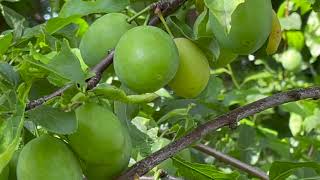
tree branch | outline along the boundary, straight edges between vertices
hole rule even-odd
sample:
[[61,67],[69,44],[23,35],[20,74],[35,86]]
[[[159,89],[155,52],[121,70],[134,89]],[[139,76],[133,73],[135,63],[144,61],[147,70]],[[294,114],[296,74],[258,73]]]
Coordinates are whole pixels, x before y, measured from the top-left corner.
[[263,180],[267,180],[269,179],[268,175],[264,172],[254,167],[240,161],[234,158],[216,150],[208,146],[202,144],[198,144],[193,147],[194,148],[202,152],[212,156],[221,161],[225,163],[240,169],[241,170],[242,170],[253,176],[257,177]]
[[[89,90],[94,88],[98,84],[101,79],[103,72],[111,65],[113,61],[114,52],[113,50],[109,52],[108,56],[104,59],[92,69],[92,72],[96,74],[94,76],[88,80],[87,81],[87,89]],[[188,0],[161,0],[152,4],[151,5],[151,10],[153,10],[157,7],[161,8],[159,9],[165,9],[163,10],[168,12],[163,12],[165,17],[166,16],[175,11]],[[35,100],[30,101],[27,105],[26,110],[27,111],[37,107],[43,104],[49,100],[62,95],[66,90],[72,87],[72,84],[69,84],[48,95]],[[159,22],[159,18],[156,16],[149,21],[148,25],[153,26],[157,25]]]
[[320,87],[312,87],[310,88],[300,89],[283,92],[274,95],[257,101],[244,106],[240,107],[207,122],[199,126],[189,133],[183,137],[173,142],[142,160],[138,162],[121,175],[118,179],[123,180],[133,179],[135,175],[141,176],[147,173],[154,167],[163,161],[171,157],[183,149],[188,147],[193,143],[199,140],[204,136],[213,131],[225,126],[235,127],[240,120],[247,117],[268,109],[285,103],[307,99],[311,98],[316,99],[320,99]]

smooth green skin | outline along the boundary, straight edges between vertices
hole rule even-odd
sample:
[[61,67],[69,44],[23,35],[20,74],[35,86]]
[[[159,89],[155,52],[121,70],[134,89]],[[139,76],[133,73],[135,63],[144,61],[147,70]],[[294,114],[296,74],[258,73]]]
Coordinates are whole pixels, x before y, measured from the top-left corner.
[[73,153],[64,142],[56,138],[52,137],[48,135],[44,135],[40,137],[32,140],[22,149],[19,158],[17,168],[17,180],[57,180],[61,179],[76,180],[82,180],[82,171],[80,167],[79,163],[77,159]]
[[218,58],[215,63],[215,67],[217,68],[221,68],[226,66],[235,60],[238,56],[238,55],[232,52],[227,49],[223,48],[220,49],[220,54]]
[[115,174],[119,174],[123,169],[127,167],[131,153],[131,142],[127,131],[115,115],[108,109],[95,103],[89,102],[76,109],[76,115],[78,122],[78,130],[73,134],[69,136],[70,144],[73,149],[86,164],[90,167],[91,165],[103,167],[100,174],[104,173],[103,176],[112,176]]
[[17,168],[18,160],[21,150],[20,148],[19,150],[15,151],[11,160],[10,159],[9,167],[10,171],[9,172],[9,176],[8,180],[16,180],[17,178],[17,174],[16,170]]
[[134,24],[130,24],[126,21],[128,17],[126,15],[119,13],[110,13],[101,17],[94,22],[89,28],[82,38],[80,45],[80,49],[82,57],[85,63],[90,67],[92,67],[99,63],[107,55],[109,50],[114,49],[122,35],[130,29],[134,27]]
[[211,14],[210,16],[212,29],[220,45],[225,48],[230,49],[234,53],[244,55],[250,54],[258,50],[264,43],[268,38],[271,31],[272,23],[272,6],[270,0],[245,0],[245,2],[238,5],[236,9],[233,13],[231,18],[231,28],[229,33],[226,32],[224,26],[220,24],[215,16]]
[[9,168],[7,165],[2,171],[0,174],[0,180],[8,180],[9,174]]
[[115,71],[121,82],[134,91],[140,93],[154,92],[164,86],[172,80],[177,71],[179,64],[179,59],[178,50],[170,36],[162,30],[156,27],[146,26],[139,26],[130,30],[122,36],[115,50],[114,63]]
[[280,61],[282,64],[283,68],[289,71],[295,71],[299,69],[301,67],[303,58],[299,51],[298,51],[295,49],[290,49],[286,51],[280,56]]
[[206,87],[208,83],[210,76],[210,69],[208,61],[204,53],[191,41],[185,38],[176,38],[174,41],[179,51],[180,63],[178,70],[173,80],[169,84],[170,88],[179,96],[186,98],[193,98],[199,95]]

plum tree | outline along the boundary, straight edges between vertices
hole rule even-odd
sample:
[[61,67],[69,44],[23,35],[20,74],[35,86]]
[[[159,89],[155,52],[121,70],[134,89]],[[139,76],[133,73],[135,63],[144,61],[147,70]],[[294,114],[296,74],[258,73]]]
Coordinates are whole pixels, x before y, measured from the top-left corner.
[[[123,169],[127,167],[131,153],[131,143],[130,138],[125,127],[123,127],[117,117],[108,109],[94,102],[89,102],[76,109],[76,115],[78,122],[78,127],[77,131],[69,136],[70,144],[71,146],[79,156],[85,162],[87,170],[89,174],[95,174],[95,176],[110,177],[119,174]],[[92,173],[93,170],[96,173]]]
[[119,13],[110,13],[101,17],[94,22],[83,36],[79,47],[81,52],[82,57],[87,65],[91,67],[98,63],[107,55],[108,51],[114,48],[123,34],[130,29],[136,25],[127,23],[127,16],[123,14]]
[[56,138],[52,137],[48,135],[41,135],[43,136],[34,139],[29,142],[22,150],[19,156],[17,168],[17,179],[20,180],[44,180],[42,179],[51,180],[63,179],[74,180],[82,180],[82,172],[77,158],[64,142]]
[[130,30],[122,36],[115,50],[114,63],[115,71],[121,82],[134,91],[141,93],[152,92],[159,89],[171,81],[176,73],[179,65],[179,56],[177,48],[170,36],[159,28],[147,26],[139,26]]
[[191,41],[187,39],[183,38],[177,38],[174,40],[179,52],[180,65],[176,74],[172,81],[169,84],[172,90],[179,96],[187,98],[191,98],[195,97],[201,93],[205,88],[209,80],[210,74],[210,69],[208,61],[204,53]]

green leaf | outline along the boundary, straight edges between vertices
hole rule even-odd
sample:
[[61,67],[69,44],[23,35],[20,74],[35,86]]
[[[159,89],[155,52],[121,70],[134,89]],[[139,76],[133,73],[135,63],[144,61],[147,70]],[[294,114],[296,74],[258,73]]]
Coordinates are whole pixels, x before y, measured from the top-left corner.
[[117,101],[114,104],[114,109],[115,113],[125,127],[127,127],[130,136],[133,149],[132,153],[136,156],[139,154],[143,156],[146,156],[151,153],[151,145],[153,141],[152,140],[147,134],[139,130],[131,121],[137,114],[139,110],[139,106],[136,104],[127,104]]
[[85,82],[86,76],[84,72],[82,70],[80,63],[78,59],[73,53],[70,48],[66,40],[61,44],[61,51],[51,60],[47,66],[53,71],[57,74],[64,78],[80,84],[84,84]]
[[295,136],[299,134],[302,128],[303,122],[303,120],[301,116],[295,113],[290,113],[289,126],[290,129],[293,136]]
[[27,112],[28,119],[34,121],[36,124],[41,126],[50,132],[56,133],[59,134],[71,134],[75,132],[77,128],[77,122],[74,111],[70,112],[65,112],[57,108],[54,108],[47,105],[43,105],[39,107],[38,107]]
[[239,128],[239,135],[238,144],[240,148],[244,149],[248,148],[256,142],[255,140],[256,136],[256,132],[254,128],[247,125],[241,125]]
[[94,93],[94,94],[107,99],[112,100],[119,101],[127,103],[146,103],[151,102],[155,99],[158,98],[158,95],[154,93],[149,93],[137,95],[125,95],[127,94],[123,90],[116,87],[108,84],[106,83],[102,83],[100,84],[92,90],[90,91]]
[[301,51],[304,46],[305,42],[304,34],[300,31],[287,31],[285,36],[287,39],[288,44],[289,46],[297,49],[297,50]]
[[172,118],[177,117],[181,118],[185,118],[189,115],[189,111],[196,105],[194,104],[189,104],[187,108],[185,108],[175,109],[169,112],[160,118],[157,122],[159,124],[163,123],[167,121]]
[[6,63],[2,62],[0,62],[0,79],[5,81],[11,85],[13,87],[17,87],[17,86],[19,82],[19,77],[18,73],[15,72],[13,68],[13,67]]
[[170,24],[170,28],[175,31],[187,38],[189,39],[193,39],[193,35],[194,36],[191,28],[185,23],[181,21],[175,16],[170,16],[166,19],[168,23],[169,26]]
[[223,80],[218,77],[214,75],[211,75],[207,86],[205,90],[200,94],[198,98],[203,101],[208,103],[209,102],[218,102],[218,97],[221,93],[224,88]]
[[[23,99],[17,101],[16,108],[14,114],[8,119],[4,120],[4,122],[0,122],[0,172],[2,171],[4,167],[8,164],[12,157],[19,144],[20,140],[20,135],[23,128],[24,120],[24,115],[26,104],[22,101],[25,101]],[[3,119],[0,120],[3,121]]]
[[129,0],[97,0],[93,1],[75,0],[68,0],[63,6],[59,14],[59,17],[67,17],[75,15],[85,16],[86,15],[94,13],[105,13],[118,12],[122,10],[128,5],[129,5]]
[[310,116],[305,119],[303,123],[306,132],[309,133],[314,129],[318,129],[320,126],[320,110],[318,109],[316,109],[313,115]]
[[6,22],[14,31],[15,38],[19,38],[22,34],[23,30],[23,24],[25,23],[25,19],[24,17],[13,10],[5,6],[0,4],[0,9],[3,16]]
[[224,31],[227,35],[230,32],[231,28],[231,21],[233,12],[235,11],[239,4],[240,4],[246,1],[244,0],[205,0],[205,4],[209,9],[212,14],[217,20],[220,25],[224,27]]
[[208,26],[209,16],[209,12],[207,8],[197,17],[197,18],[194,24],[193,29],[196,40],[197,39],[201,37],[211,37],[213,36],[213,32],[211,30],[209,24]]
[[288,17],[280,18],[279,19],[281,26],[282,29],[285,30],[300,30],[302,25],[301,16],[297,13],[293,12],[295,13],[290,14]]
[[272,164],[269,173],[270,180],[281,180],[285,179],[291,175],[293,170],[298,169],[296,168],[301,168],[305,167],[312,168],[318,172],[319,174],[320,172],[320,164],[315,162],[281,162],[277,161],[273,163]]
[[317,57],[320,55],[320,50],[319,52],[320,46],[320,33],[319,29],[320,23],[320,17],[319,13],[311,12],[311,13],[309,16],[305,30],[306,45],[309,49],[312,56],[316,58]]
[[71,17],[63,18],[59,17],[53,18],[47,21],[46,26],[45,25],[46,31],[50,34],[52,34],[58,31],[64,27],[72,23],[79,25],[79,28],[78,33],[80,36],[87,30],[88,26],[89,26],[85,20],[84,20],[79,16],[69,16]]
[[1,55],[2,55],[7,51],[10,46],[12,42],[13,37],[12,34],[13,33],[7,33],[9,34],[1,35],[0,36],[0,58],[1,60]]
[[213,180],[211,179],[218,180],[233,180],[237,179],[239,176],[238,172],[226,173],[224,172],[219,170],[215,167],[211,165],[207,164],[201,164],[188,162],[183,160],[179,158],[172,158],[174,165],[178,170],[178,174],[183,176],[184,177],[188,177],[189,180]]

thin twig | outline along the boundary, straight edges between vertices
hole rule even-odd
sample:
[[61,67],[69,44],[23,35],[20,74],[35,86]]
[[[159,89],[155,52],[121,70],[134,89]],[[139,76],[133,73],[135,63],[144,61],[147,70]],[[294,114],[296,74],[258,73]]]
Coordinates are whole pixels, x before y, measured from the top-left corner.
[[154,167],[163,161],[171,157],[175,154],[189,146],[200,139],[207,134],[225,126],[235,127],[238,122],[242,119],[268,109],[285,103],[307,99],[311,98],[316,99],[320,99],[320,87],[312,87],[310,88],[300,89],[283,92],[274,95],[257,101],[244,106],[240,107],[207,122],[199,126],[184,136],[161,149],[142,160],[138,162],[121,175],[118,179],[122,180],[126,180],[131,179],[136,175],[141,176],[147,173]]
[[216,150],[208,146],[202,144],[198,144],[194,146],[194,148],[202,152],[212,156],[221,161],[225,163],[240,169],[241,170],[246,172],[251,175],[259,178],[263,180],[267,180],[269,179],[268,175],[264,172],[254,167],[240,161],[234,158]]

